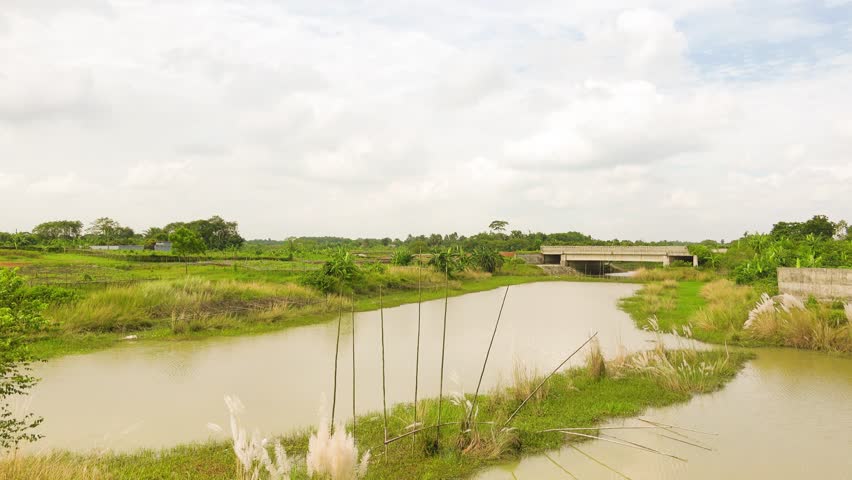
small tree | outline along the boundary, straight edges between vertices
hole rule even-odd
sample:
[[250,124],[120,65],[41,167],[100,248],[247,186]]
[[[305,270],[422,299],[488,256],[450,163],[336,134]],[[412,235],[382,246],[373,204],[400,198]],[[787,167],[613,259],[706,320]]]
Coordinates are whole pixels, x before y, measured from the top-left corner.
[[16,449],[21,442],[33,442],[42,436],[32,433],[32,429],[38,426],[42,420],[30,414],[17,418],[6,401],[8,397],[26,394],[38,380],[28,374],[30,364],[33,360],[26,347],[25,340],[31,335],[43,329],[47,325],[42,315],[45,304],[26,295],[23,279],[18,276],[15,270],[0,268],[0,450]]
[[490,273],[495,273],[503,266],[503,257],[493,248],[484,245],[475,248],[471,256],[472,263],[480,270]]
[[391,263],[395,265],[403,266],[407,266],[411,264],[414,260],[414,256],[409,249],[403,247],[399,247],[393,254],[391,259]]
[[186,263],[186,256],[194,254],[202,254],[206,251],[206,246],[199,234],[186,227],[179,227],[169,235],[169,239],[172,243],[172,252],[183,259],[185,266],[185,272],[188,273],[188,266]]
[[489,225],[489,229],[493,231],[494,232],[503,232],[505,231],[507,226],[508,226],[508,222],[507,221],[499,220],[493,220]]

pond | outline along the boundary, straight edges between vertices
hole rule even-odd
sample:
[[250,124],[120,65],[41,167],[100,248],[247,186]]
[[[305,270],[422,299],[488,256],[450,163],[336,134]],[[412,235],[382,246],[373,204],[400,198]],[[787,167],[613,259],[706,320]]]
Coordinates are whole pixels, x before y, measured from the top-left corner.
[[[46,418],[39,431],[46,437],[30,448],[86,450],[106,448],[124,450],[139,447],[162,447],[207,439],[211,435],[206,423],[228,424],[223,395],[236,394],[246,406],[245,425],[258,426],[263,433],[278,434],[317,424],[321,399],[331,400],[337,321],[250,337],[222,338],[199,341],[130,344],[96,353],[63,357],[38,366],[36,374],[43,379],[28,398],[27,409]],[[630,349],[648,348],[653,335],[636,329],[627,315],[616,308],[618,299],[632,294],[637,286],[622,284],[549,282],[511,287],[482,388],[487,389],[511,380],[514,361],[541,372],[550,371],[593,332],[598,330],[604,352],[614,353],[619,341]],[[504,288],[450,298],[448,306],[445,392],[474,391],[503,294]],[[418,305],[410,304],[384,310],[387,370],[388,402],[411,402],[413,398]],[[360,412],[381,410],[380,312],[374,311],[355,314],[356,405]],[[422,303],[420,398],[438,395],[444,300]],[[337,415],[351,416],[352,320],[345,313],[341,336],[338,404],[344,406]]]
[[[43,378],[24,407],[46,418],[40,430],[47,437],[29,448],[34,451],[56,448],[73,450],[155,448],[214,438],[207,423],[228,424],[223,394],[237,394],[248,408],[243,422],[271,435],[317,424],[321,398],[331,399],[337,321],[258,336],[179,342],[143,342],[90,354],[63,357],[39,366],[36,374]],[[479,479],[524,479],[571,478],[562,467],[578,478],[685,479],[738,478],[841,478],[852,470],[852,359],[787,349],[757,349],[758,358],[720,392],[696,397],[687,403],[646,412],[642,418],[716,434],[712,435],[681,431],[688,439],[668,432],[643,429],[609,432],[620,440],[636,442],[689,460],[685,462],[595,440],[579,445],[582,452],[567,448],[483,472]],[[620,344],[633,351],[652,347],[654,336],[636,328],[626,314],[617,309],[617,300],[633,294],[636,284],[545,282],[511,287],[482,388],[509,384],[515,362],[546,373],[597,330],[605,355],[612,357]],[[474,391],[504,288],[448,299],[445,392]],[[389,403],[410,402],[413,396],[418,305],[412,304],[384,310]],[[380,312],[374,311],[354,315],[358,411],[381,410]],[[444,301],[422,303],[420,397],[437,396]],[[352,319],[345,315],[341,334],[338,415],[347,417],[351,407]],[[637,419],[614,421],[608,425],[645,426]],[[670,336],[665,339],[671,346],[681,340]],[[571,363],[578,366],[583,360],[580,354]],[[609,471],[586,454],[618,472]],[[669,437],[702,445],[697,447]]]

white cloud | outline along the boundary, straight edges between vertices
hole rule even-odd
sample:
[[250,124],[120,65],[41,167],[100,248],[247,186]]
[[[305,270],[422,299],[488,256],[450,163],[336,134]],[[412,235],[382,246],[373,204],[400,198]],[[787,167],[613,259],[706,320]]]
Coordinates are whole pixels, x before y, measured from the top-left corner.
[[[41,0],[5,3],[0,36],[0,188],[20,186],[29,209],[0,218],[0,230],[27,229],[40,218],[112,216],[137,228],[215,213],[238,220],[247,237],[280,237],[295,234],[393,235],[434,231],[476,232],[494,217],[511,217],[516,228],[552,231],[572,228],[601,236],[660,238],[729,237],[760,226],[769,215],[801,217],[811,209],[850,218],[848,178],[852,65],[849,45],[807,50],[820,58],[793,68],[802,59],[784,58],[767,74],[767,59],[741,46],[764,41],[793,42],[823,37],[827,27],[786,2],[744,6],[730,0],[691,2],[654,0],[640,10],[623,1],[564,4],[540,1],[486,4],[471,0],[403,4],[381,0],[358,6],[299,1],[73,2]],[[703,72],[715,66],[696,65],[696,46],[731,54],[730,74],[749,73],[750,82],[720,80]],[[687,214],[703,222],[673,222],[665,217]],[[274,215],[256,210],[256,205],[270,205]],[[756,58],[736,60],[746,50]],[[65,195],[63,203],[46,194]]]
[[130,168],[126,177],[122,186],[134,188],[162,187],[179,183],[191,181],[192,178],[188,171],[190,166],[188,161],[182,162],[165,162],[159,163],[149,162],[145,162]]
[[28,189],[30,192],[41,195],[63,195],[81,193],[92,190],[90,186],[80,179],[76,174],[70,173],[62,175],[50,175],[42,179],[33,182],[29,184]]

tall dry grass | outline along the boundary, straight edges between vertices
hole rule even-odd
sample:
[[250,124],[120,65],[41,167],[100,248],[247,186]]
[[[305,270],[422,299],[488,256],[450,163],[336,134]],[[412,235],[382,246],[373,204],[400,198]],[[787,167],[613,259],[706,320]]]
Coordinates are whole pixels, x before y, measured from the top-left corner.
[[700,294],[708,302],[705,306],[696,312],[692,319],[693,323],[698,327],[704,330],[726,332],[740,330],[757,297],[756,293],[752,287],[739,285],[727,279],[720,279],[711,282],[702,287]]
[[600,380],[606,376],[606,362],[602,353],[599,340],[596,336],[589,344],[589,350],[586,357],[586,366],[589,374],[593,379]]
[[707,281],[711,280],[716,276],[711,272],[702,271],[692,267],[669,267],[667,268],[655,268],[649,269],[645,268],[641,268],[637,270],[633,278],[643,281],[663,281],[667,280],[680,281],[684,280],[701,281]]
[[152,327],[167,319],[174,327],[187,321],[201,319],[222,321],[234,316],[274,312],[281,313],[282,309],[320,305],[333,309],[348,300],[333,297],[329,298],[313,289],[292,283],[280,284],[258,282],[216,281],[193,277],[178,280],[150,282],[126,286],[109,288],[94,292],[78,302],[53,308],[47,315],[71,332],[110,332],[140,330]]
[[830,306],[823,304],[806,305],[791,295],[780,295],[772,298],[765,294],[749,313],[747,321],[743,324],[743,331],[750,338],[764,342],[798,348],[837,352],[852,353],[852,328],[847,318],[845,322],[834,320]]
[[45,455],[38,455],[0,459],[0,480],[106,480],[112,478],[101,471],[95,461],[82,460],[78,458],[73,458],[67,454],[56,453]]
[[[528,367],[524,362],[515,357],[513,364],[512,377],[512,384],[506,391],[509,398],[516,402],[521,402],[530,395],[541,382],[543,378],[535,368]],[[533,396],[529,401],[539,401],[546,397],[549,391],[549,383],[545,382],[539,390]]]
[[656,321],[652,319],[649,322],[649,330],[657,335],[656,348],[623,357],[609,364],[615,376],[620,376],[627,372],[637,372],[653,379],[663,387],[672,391],[684,393],[704,393],[714,391],[720,387],[724,378],[735,374],[737,370],[735,362],[731,362],[728,350],[699,351],[695,342],[692,341],[692,330],[687,326],[681,329],[681,337],[687,340],[686,345],[681,345],[675,350],[670,350],[665,347],[662,337],[663,333]]

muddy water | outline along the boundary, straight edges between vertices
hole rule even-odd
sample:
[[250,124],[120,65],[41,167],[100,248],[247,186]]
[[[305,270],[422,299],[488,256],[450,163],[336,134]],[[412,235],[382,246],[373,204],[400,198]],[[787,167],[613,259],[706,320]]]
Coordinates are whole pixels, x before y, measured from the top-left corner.
[[[108,449],[123,450],[139,447],[161,447],[211,438],[208,422],[227,425],[223,394],[237,394],[247,407],[246,424],[258,426],[263,433],[281,433],[317,423],[320,398],[331,395],[337,323],[333,322],[253,337],[218,339],[194,342],[142,343],[90,354],[64,357],[39,366],[37,373],[43,380],[22,407],[46,418],[39,430],[46,436],[31,449],[65,448],[75,450]],[[550,370],[587,338],[591,331],[598,331],[605,353],[613,354],[619,342],[632,350],[647,348],[652,336],[635,328],[626,314],[615,308],[618,299],[634,293],[635,285],[555,282],[511,287],[483,386],[488,389],[510,378],[515,358],[540,371]],[[504,291],[499,289],[449,299],[445,391],[473,391]],[[389,402],[410,402],[413,396],[417,304],[384,310]],[[381,361],[378,311],[357,314],[354,321],[357,376],[357,406],[361,412],[381,409]],[[444,300],[423,303],[420,398],[437,395]],[[351,409],[352,320],[345,320],[341,334],[339,404],[346,415]]]
[[[714,435],[681,431],[687,438],[663,431],[658,433],[712,449],[707,450],[664,437],[651,430],[608,430],[613,436],[685,458],[684,462],[601,441],[578,445],[581,452],[568,448],[550,453],[550,458],[537,456],[485,472],[476,478],[480,480],[523,479],[555,479],[572,478],[561,469],[580,479],[774,479],[852,479],[852,359],[831,357],[824,354],[800,351],[759,349],[757,356],[736,379],[719,392],[693,398],[688,404],[647,411],[642,417],[671,425],[685,426]],[[608,426],[648,426],[637,419],[609,423]],[[614,472],[594,461],[600,461],[619,473]]]

